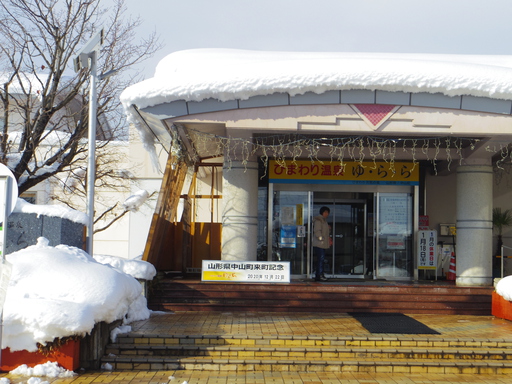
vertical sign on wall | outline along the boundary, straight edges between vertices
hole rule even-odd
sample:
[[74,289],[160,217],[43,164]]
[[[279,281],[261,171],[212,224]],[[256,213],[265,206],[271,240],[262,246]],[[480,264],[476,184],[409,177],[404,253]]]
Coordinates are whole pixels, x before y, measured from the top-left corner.
[[433,270],[437,270],[437,230],[429,230],[427,231],[418,231],[418,269]]

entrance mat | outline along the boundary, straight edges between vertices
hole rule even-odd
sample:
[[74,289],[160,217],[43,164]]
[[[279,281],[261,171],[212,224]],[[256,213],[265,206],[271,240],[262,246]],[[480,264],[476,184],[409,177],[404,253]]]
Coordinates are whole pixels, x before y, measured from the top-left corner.
[[399,313],[364,313],[354,312],[349,314],[361,323],[363,327],[367,329],[370,333],[413,334],[441,334],[420,322],[406,315]]

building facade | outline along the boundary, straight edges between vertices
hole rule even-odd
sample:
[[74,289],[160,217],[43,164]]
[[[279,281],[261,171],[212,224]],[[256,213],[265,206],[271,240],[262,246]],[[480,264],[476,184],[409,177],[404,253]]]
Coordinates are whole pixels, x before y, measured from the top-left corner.
[[491,285],[496,274],[492,216],[493,207],[509,208],[509,146],[512,136],[512,84],[506,80],[512,71],[509,58],[420,55],[287,54],[240,51],[195,50],[171,54],[160,64],[154,78],[127,89],[122,99],[149,149],[154,141],[168,150],[168,160],[144,255],[161,269],[186,271],[200,268],[202,260],[289,260],[292,278],[309,278],[314,272],[311,222],[323,205],[329,207],[333,246],[328,250],[325,271],[329,277],[372,279],[420,279],[446,276],[453,251],[457,265],[456,284],[467,286]]

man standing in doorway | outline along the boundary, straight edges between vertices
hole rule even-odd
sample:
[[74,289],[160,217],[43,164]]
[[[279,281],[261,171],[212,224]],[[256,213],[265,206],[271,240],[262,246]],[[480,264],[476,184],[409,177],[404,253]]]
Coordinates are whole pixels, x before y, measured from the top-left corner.
[[330,213],[330,209],[328,207],[322,206],[319,211],[320,215],[316,216],[313,221],[313,245],[314,253],[316,256],[316,270],[315,281],[327,281],[327,279],[324,275],[324,267],[325,253],[332,243],[330,236],[330,228],[327,222],[327,218]]

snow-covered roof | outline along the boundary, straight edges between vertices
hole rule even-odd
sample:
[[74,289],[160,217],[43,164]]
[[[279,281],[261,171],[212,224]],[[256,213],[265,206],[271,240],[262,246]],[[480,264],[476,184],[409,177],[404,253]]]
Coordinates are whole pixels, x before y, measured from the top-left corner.
[[[36,95],[43,88],[43,84],[47,82],[48,78],[48,74],[37,74],[20,72],[18,73],[19,77],[15,77],[12,81],[9,87],[9,92],[12,94],[26,94],[30,93]],[[0,72],[0,81],[2,84],[7,82],[10,80],[11,74],[7,73]]]
[[286,92],[292,96],[312,92],[319,94],[332,90],[378,90],[394,92],[429,93],[439,93],[449,96],[465,95],[512,101],[512,56],[364,53],[271,52],[224,49],[195,49],[175,52],[167,56],[158,64],[154,77],[131,86],[122,93],[121,98],[126,108],[134,104],[140,109],[178,100],[201,101],[212,98],[222,101],[245,100],[251,97]]

